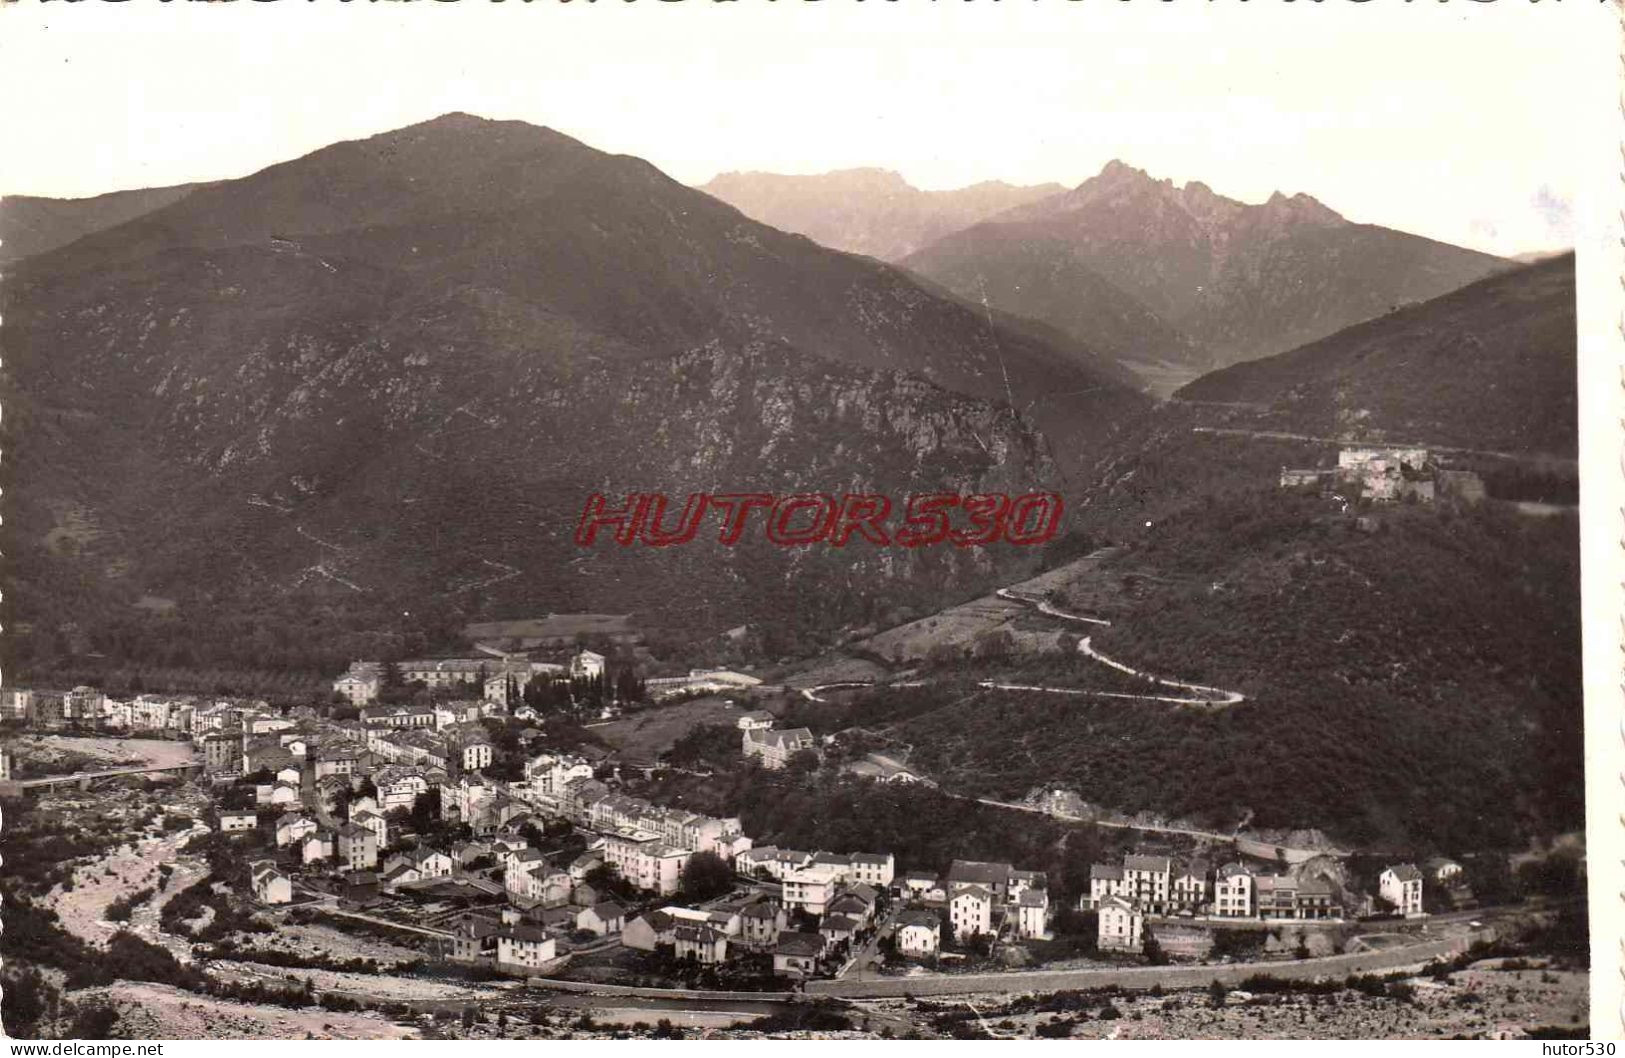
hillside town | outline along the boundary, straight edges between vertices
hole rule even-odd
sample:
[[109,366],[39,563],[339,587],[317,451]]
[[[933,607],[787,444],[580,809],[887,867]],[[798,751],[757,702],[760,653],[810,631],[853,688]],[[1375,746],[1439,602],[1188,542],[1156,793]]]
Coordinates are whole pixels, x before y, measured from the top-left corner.
[[[758,843],[736,816],[721,818],[652,802],[625,790],[625,764],[589,746],[554,747],[533,703],[545,684],[568,697],[602,685],[606,657],[584,649],[561,661],[447,659],[355,663],[332,683],[336,706],[326,712],[148,693],[121,700],[84,686],[65,692],[13,689],[0,693],[0,718],[39,732],[65,731],[190,741],[196,752],[190,766],[209,792],[204,821],[228,846],[241,874],[232,883],[249,909],[324,908],[338,923],[390,928],[437,938],[436,957],[520,978],[548,976],[613,949],[724,973],[727,981],[839,979],[851,973],[987,966],[1002,947],[1041,944],[1085,925],[1096,958],[1206,957],[1214,945],[1203,927],[1424,919],[1424,886],[1433,885],[1470,901],[1454,860],[1389,864],[1369,893],[1315,861],[1291,870],[1243,856],[1220,862],[1141,850],[1090,868],[1087,887],[1070,904],[1056,899],[1045,872],[999,862],[900,863],[892,849],[803,850]],[[770,771],[818,765],[826,743],[805,727],[781,728],[773,711],[748,708],[737,715],[738,761]],[[675,691],[743,693],[762,684],[748,675],[713,669],[647,685],[647,697],[670,701]],[[403,680],[417,689],[410,701],[383,702]],[[6,752],[0,780],[12,781],[13,754]]]

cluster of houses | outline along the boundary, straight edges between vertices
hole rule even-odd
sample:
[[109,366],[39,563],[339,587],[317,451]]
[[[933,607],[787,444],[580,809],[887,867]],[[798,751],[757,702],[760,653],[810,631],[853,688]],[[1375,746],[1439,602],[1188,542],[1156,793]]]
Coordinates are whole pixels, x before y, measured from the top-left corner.
[[1471,471],[1445,469],[1437,464],[1428,449],[1419,447],[1362,447],[1341,448],[1337,467],[1320,468],[1283,468],[1280,477],[1281,488],[1350,489],[1373,501],[1392,502],[1411,499],[1427,504],[1446,496],[1469,503],[1477,503],[1485,498],[1486,490],[1481,476]]
[[[1080,909],[1098,912],[1097,943],[1101,950],[1142,952],[1148,918],[1159,916],[1201,917],[1218,920],[1246,919],[1307,921],[1343,919],[1345,912],[1339,887],[1326,878],[1305,873],[1299,877],[1256,870],[1237,860],[1215,868],[1201,857],[1180,861],[1165,855],[1130,854],[1119,864],[1093,864],[1089,888],[1079,899]],[[1400,914],[1411,918],[1422,914],[1423,874],[1412,864],[1388,867],[1379,878],[1381,896]]]
[[621,939],[626,946],[652,951],[664,948],[678,958],[713,966],[742,956],[770,954],[775,975],[805,978],[839,965],[875,936],[891,900],[902,901],[902,908],[891,919],[895,952],[909,958],[935,958],[942,950],[945,937],[960,944],[1005,933],[1020,939],[1048,938],[1050,908],[1044,874],[1016,869],[1009,864],[956,860],[941,878],[934,871],[897,874],[891,853],[815,853],[761,846],[739,853],[734,866],[741,875],[780,883],[777,897],[760,892],[723,901],[705,908],[666,906],[628,921]]
[[691,959],[702,965],[718,965],[747,954],[772,955],[774,974],[792,977],[812,976],[832,960],[841,960],[875,932],[884,908],[883,901],[895,875],[891,854],[851,853],[802,853],[768,847],[744,849],[735,856],[735,870],[744,876],[778,880],[781,886],[778,898],[759,892],[699,909],[668,905],[628,922],[621,940],[628,947],[652,951],[664,948],[680,960]]
[[274,711],[265,701],[208,698],[190,695],[141,694],[131,699],[116,699],[85,685],[68,691],[10,688],[0,691],[0,720],[22,723],[40,730],[58,730],[69,727],[121,731],[140,731],[201,738],[215,731],[245,729],[258,733],[268,733],[294,724]]

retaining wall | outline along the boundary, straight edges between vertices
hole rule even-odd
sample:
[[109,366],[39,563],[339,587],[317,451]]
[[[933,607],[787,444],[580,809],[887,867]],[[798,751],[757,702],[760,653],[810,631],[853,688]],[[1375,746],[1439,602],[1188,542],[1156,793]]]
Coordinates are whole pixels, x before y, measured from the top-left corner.
[[1101,988],[1113,985],[1131,989],[1204,987],[1214,980],[1233,986],[1258,973],[1291,980],[1339,979],[1354,975],[1418,968],[1437,958],[1449,958],[1466,951],[1474,940],[1493,938],[1493,934],[1485,934],[1426,942],[1382,952],[1369,952],[1293,961],[1195,966],[1146,966],[1068,971],[1020,971],[994,974],[948,975],[807,982],[807,994],[849,998],[974,993],[1010,994]]

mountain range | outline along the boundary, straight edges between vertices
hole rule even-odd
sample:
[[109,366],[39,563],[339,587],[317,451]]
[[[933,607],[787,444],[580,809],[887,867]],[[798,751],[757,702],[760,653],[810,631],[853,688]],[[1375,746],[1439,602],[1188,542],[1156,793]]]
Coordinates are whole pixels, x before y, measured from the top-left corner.
[[404,599],[413,612],[662,611],[688,628],[770,615],[814,625],[867,616],[877,599],[915,602],[1034,557],[1006,551],[860,555],[698,547],[641,555],[608,571],[569,540],[587,494],[639,491],[1018,491],[1057,486],[1123,416],[1146,406],[1115,365],[1042,325],[1002,319],[927,289],[900,269],[775,230],[631,157],[606,155],[547,128],[452,115],[192,190],[164,206],[19,262],[6,280],[7,496],[24,499],[7,520],[24,628],[83,624],[51,608],[68,594],[130,602],[149,596],[180,600],[180,613],[206,613],[315,588],[337,606],[379,612]]
[[[1179,187],[1115,160],[1075,189],[1000,213],[904,258],[903,265],[968,297],[987,289],[991,303],[1057,325],[1080,340],[1132,362],[1167,361],[1199,368],[1263,357],[1307,343],[1406,303],[1430,299],[1510,265],[1498,258],[1374,225],[1352,223],[1308,195],[1274,195],[1261,205],[1249,205],[1217,194],[1199,181]],[[1103,336],[1092,328],[1075,302],[1108,303],[1115,292],[1125,296],[1157,322],[1141,329]],[[1103,313],[1109,319],[1122,318],[1127,310],[1115,304]],[[1094,282],[1079,282],[1082,272],[1094,272]],[[1184,344],[1172,340],[1169,329],[1187,337]]]
[[[1055,779],[1122,809],[1336,827],[1361,839],[1505,844],[1570,825],[1578,810],[1578,552],[1573,517],[1497,504],[1388,507],[1358,518],[1335,498],[1281,491],[1280,468],[1333,464],[1343,442],[1400,441],[1435,447],[1452,467],[1481,470],[1498,498],[1551,483],[1504,472],[1533,463],[1574,476],[1576,336],[1573,255],[1522,266],[1344,219],[1304,195],[1249,206],[1115,164],[1078,188],[1010,205],[893,263],[779,230],[632,157],[606,154],[546,128],[454,114],[213,183],[67,202],[0,202],[5,237],[38,249],[10,265],[0,289],[6,565],[0,576],[8,678],[54,683],[156,667],[225,694],[250,673],[298,673],[317,692],[353,658],[457,648],[467,622],[555,613],[630,613],[653,655],[674,664],[805,659],[868,627],[892,629],[1112,542],[1104,567],[1065,585],[1063,604],[1108,607],[1100,648],[1150,671],[1244,691],[1244,703],[1212,715],[984,693],[967,657],[965,694],[942,695],[894,732],[950,787],[1008,798]],[[778,548],[750,535],[738,547],[577,547],[572,534],[591,493],[806,492],[1062,491],[1069,513],[1054,548]],[[1010,661],[1018,684],[1068,676],[1078,659],[1072,651]],[[1156,403],[1125,364],[1188,384]],[[743,626],[751,644],[722,659],[719,633]],[[1247,358],[1190,381],[1206,363]]]
[[115,226],[178,201],[202,185],[190,184],[159,188],[119,191],[82,199],[56,199],[34,196],[5,196],[0,202],[0,264],[6,264],[58,248],[89,234]]
[[1116,160],[1074,189],[981,184],[955,192],[917,192],[893,172],[856,170],[809,177],[727,173],[702,188],[766,223],[805,233],[824,244],[891,259],[968,301],[1049,324],[1097,353],[1131,367],[1149,390],[1163,396],[1207,369],[1289,350],[1400,306],[1433,298],[1512,264],[1499,258],[1374,225],[1352,223],[1309,196],[1276,194],[1255,206],[1218,195],[1199,181],[1179,187]]
[[1180,400],[1256,407],[1250,419],[1256,429],[1377,440],[1424,439],[1430,443],[1571,460],[1577,455],[1576,301],[1575,256],[1568,253],[1499,273],[1421,305],[1405,307],[1282,355],[1234,365],[1201,377],[1175,394]]
[[859,168],[806,176],[753,172],[726,172],[699,188],[741,210],[745,214],[781,230],[802,234],[825,246],[895,262],[941,238],[1011,208],[1033,202],[1065,190],[1060,184],[1018,186],[991,180],[955,190],[927,191],[914,188],[897,172],[875,168]]

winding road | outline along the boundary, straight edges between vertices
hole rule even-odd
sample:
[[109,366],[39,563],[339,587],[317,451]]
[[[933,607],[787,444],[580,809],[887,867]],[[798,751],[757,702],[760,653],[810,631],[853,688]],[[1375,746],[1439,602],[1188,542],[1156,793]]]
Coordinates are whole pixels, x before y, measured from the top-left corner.
[[[1148,681],[1160,686],[1186,692],[1190,696],[1180,697],[1099,691],[1074,688],[1004,683],[996,681],[984,681],[978,685],[987,689],[1065,694],[1120,699],[1152,701],[1181,705],[1197,705],[1220,708],[1240,703],[1246,698],[1238,692],[1161,677],[1132,668],[1105,655],[1093,647],[1091,637],[1085,636],[1078,643],[1078,651],[1091,660],[1130,676]],[[1062,611],[1045,600],[1002,588],[995,592],[999,597],[1032,606],[1042,613],[1059,619],[1110,627],[1111,621]]]

